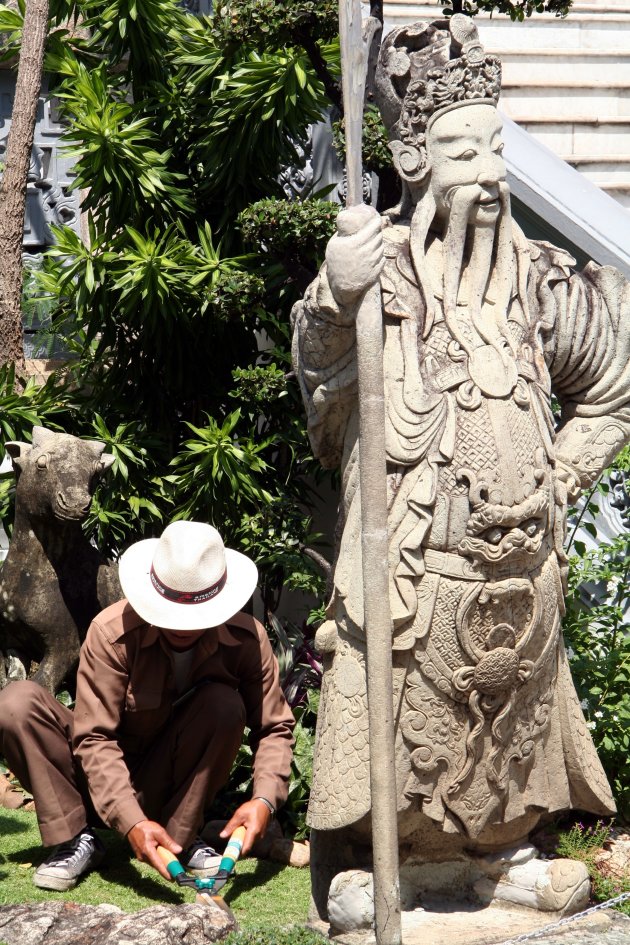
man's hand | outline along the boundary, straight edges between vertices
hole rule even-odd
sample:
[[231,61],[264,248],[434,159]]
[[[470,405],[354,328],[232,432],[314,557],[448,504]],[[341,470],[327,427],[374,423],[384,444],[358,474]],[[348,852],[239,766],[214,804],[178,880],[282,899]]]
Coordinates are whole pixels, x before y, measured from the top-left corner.
[[374,208],[362,204],[340,212],[337,218],[337,234],[330,239],[326,252],[327,276],[333,296],[340,306],[351,306],[369,287],[377,281],[384,264],[383,247],[381,232],[381,217]]
[[246,855],[251,849],[257,839],[264,837],[271,819],[271,813],[267,805],[261,799],[252,799],[239,807],[219,835],[223,838],[228,838],[238,826],[245,826],[247,831],[242,850],[242,855]]
[[159,823],[147,820],[136,823],[127,834],[127,838],[138,860],[151,864],[165,879],[171,879],[163,862],[157,852],[157,845],[163,846],[171,852],[176,855],[182,852],[182,846],[176,843]]

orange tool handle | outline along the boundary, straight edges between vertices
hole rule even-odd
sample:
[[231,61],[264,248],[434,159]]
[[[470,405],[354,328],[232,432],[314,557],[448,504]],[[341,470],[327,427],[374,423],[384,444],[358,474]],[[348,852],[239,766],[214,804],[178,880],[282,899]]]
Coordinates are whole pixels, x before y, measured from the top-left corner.
[[242,826],[235,829],[228,841],[219,867],[219,873],[225,872],[231,873],[241,853],[247,830]]
[[163,862],[168,872],[172,879],[176,879],[178,875],[185,873],[185,869],[174,854],[163,846],[158,845],[156,849],[159,856]]

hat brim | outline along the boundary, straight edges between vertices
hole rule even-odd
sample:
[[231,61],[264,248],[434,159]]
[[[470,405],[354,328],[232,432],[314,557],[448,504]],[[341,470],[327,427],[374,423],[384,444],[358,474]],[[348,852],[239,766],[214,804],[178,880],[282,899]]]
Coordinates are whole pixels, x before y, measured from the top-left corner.
[[161,596],[151,583],[150,572],[154,555],[159,538],[137,542],[125,551],[119,561],[119,579],[124,595],[138,615],[149,624],[169,630],[192,631],[213,627],[225,623],[241,609],[253,594],[258,580],[258,570],[253,561],[241,553],[231,549],[225,548],[227,575],[225,585],[213,599],[200,603],[176,603]]

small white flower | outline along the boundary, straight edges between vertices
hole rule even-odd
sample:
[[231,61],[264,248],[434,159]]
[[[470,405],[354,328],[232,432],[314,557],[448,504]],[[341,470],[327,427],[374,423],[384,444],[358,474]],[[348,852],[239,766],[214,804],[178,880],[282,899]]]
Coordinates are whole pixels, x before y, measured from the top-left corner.
[[603,716],[603,712],[599,710],[594,712],[594,717],[597,718],[602,718]]
[[592,721],[588,721],[586,724],[588,729],[592,730],[596,728],[596,723]]
[[580,706],[583,711],[585,711],[589,708],[589,704],[587,699],[582,699],[580,703]]
[[613,721],[617,722],[618,720],[618,715],[614,714],[612,718],[613,718]]
[[573,649],[569,646],[567,649],[567,656],[568,660],[571,660],[575,658],[575,653]]

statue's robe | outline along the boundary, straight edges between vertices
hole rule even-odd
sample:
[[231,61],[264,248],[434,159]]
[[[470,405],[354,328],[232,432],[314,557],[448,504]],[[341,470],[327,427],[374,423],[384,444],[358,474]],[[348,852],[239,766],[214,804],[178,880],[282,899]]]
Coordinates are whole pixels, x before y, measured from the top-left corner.
[[[527,815],[576,808],[606,816],[616,810],[612,794],[594,747],[570,675],[560,627],[564,607],[567,480],[583,488],[592,483],[630,436],[630,287],[615,269],[589,264],[582,274],[570,274],[571,257],[548,244],[528,242],[516,227],[513,239],[513,284],[507,311],[497,313],[490,280],[480,319],[503,319],[512,344],[499,359],[467,316],[466,273],[463,277],[456,315],[475,353],[469,356],[453,339],[445,321],[439,288],[419,287],[409,252],[409,227],[401,224],[384,228],[386,264],[381,277],[384,323],[390,598],[392,612],[398,809],[420,808],[441,830],[463,834],[472,844],[486,830],[527,820]],[[358,468],[358,422],[354,314],[336,305],[323,269],[295,310],[294,359],[307,409],[309,432],[315,453],[325,467],[342,466],[342,498],[332,600],[317,639],[326,656],[308,822],[316,829],[328,830],[353,824],[370,809],[369,756],[361,559],[361,517]],[[426,269],[441,285],[442,246],[436,237],[427,253]],[[561,406],[562,423],[556,431],[551,406],[552,391]],[[424,299],[432,295],[430,319]]]

